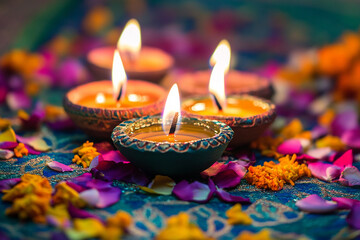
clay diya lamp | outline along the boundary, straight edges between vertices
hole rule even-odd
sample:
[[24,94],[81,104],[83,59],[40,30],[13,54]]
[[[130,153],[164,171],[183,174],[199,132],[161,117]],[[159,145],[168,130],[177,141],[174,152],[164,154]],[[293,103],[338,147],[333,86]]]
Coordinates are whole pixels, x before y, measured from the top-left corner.
[[258,138],[270,125],[276,119],[275,105],[269,101],[256,97],[248,95],[234,95],[226,97],[224,82],[224,73],[226,70],[223,65],[217,63],[214,67],[210,78],[209,89],[210,95],[190,98],[183,102],[182,107],[185,116],[203,119],[209,119],[221,121],[230,126],[234,131],[234,137],[228,146],[235,148],[249,143]]
[[[260,97],[270,99],[274,93],[272,85],[269,79],[265,78],[253,73],[245,72],[240,71],[232,69],[225,74],[225,87],[227,95],[242,94],[246,94]],[[210,80],[211,70],[203,70],[190,73],[185,73],[179,76],[177,81],[181,94],[185,97],[206,95],[208,92],[209,78]],[[219,57],[221,52],[226,52],[227,55],[231,53],[229,42],[225,40],[222,40],[217,47],[214,52],[210,59],[210,65],[213,66],[217,61],[216,59]]]
[[130,79],[139,79],[154,82],[160,82],[167,74],[174,64],[174,58],[162,50],[157,48],[142,46],[141,41],[141,35],[139,23],[135,19],[131,19],[126,25],[120,37],[116,47],[112,46],[107,46],[96,48],[88,52],[86,59],[89,68],[98,79],[106,79],[110,75],[112,64],[112,58],[114,50],[117,49],[120,51],[121,57],[127,74]]
[[163,88],[155,84],[149,82],[138,80],[127,80],[127,78],[118,51],[115,51],[113,65],[112,81],[106,80],[91,82],[77,87],[69,91],[65,96],[63,103],[65,110],[70,117],[77,126],[90,136],[100,139],[110,140],[111,135],[113,128],[123,121],[144,116],[155,115],[161,113],[165,102],[166,92]]
[[151,174],[157,174],[170,176],[176,178],[197,174],[206,169],[219,159],[233,136],[233,132],[230,127],[223,123],[215,120],[211,120],[181,117],[179,94],[175,84],[170,91],[164,110],[163,117],[158,116],[139,118],[123,122],[115,128],[112,134],[112,140],[119,151],[131,162],[138,167]]

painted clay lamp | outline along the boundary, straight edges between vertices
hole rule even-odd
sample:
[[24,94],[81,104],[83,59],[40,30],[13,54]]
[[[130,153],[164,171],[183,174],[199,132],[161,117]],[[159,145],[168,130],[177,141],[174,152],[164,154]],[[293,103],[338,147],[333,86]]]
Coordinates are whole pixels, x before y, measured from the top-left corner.
[[224,48],[222,52],[218,54],[216,63],[211,73],[209,85],[209,95],[189,98],[183,102],[182,107],[185,116],[203,119],[211,119],[221,121],[230,126],[234,131],[234,137],[228,146],[237,147],[249,143],[259,137],[270,125],[276,118],[275,105],[269,101],[254,96],[246,95],[234,95],[226,96],[225,92],[224,75],[229,69],[229,62],[230,53],[229,49]]
[[[160,82],[172,67],[174,63],[174,59],[168,54],[160,49],[146,46],[142,46],[141,39],[141,33],[139,23],[134,19],[130,19],[126,25],[119,39],[116,47],[120,52],[123,62],[125,70],[130,79],[138,79],[147,80],[153,82]],[[110,74],[112,63],[112,57],[115,47],[111,46],[104,46],[106,47],[95,48],[88,53],[86,59],[89,67],[98,79],[106,79]]]
[[181,117],[179,92],[176,83],[170,90],[165,106],[162,117],[158,116],[138,118],[123,122],[115,128],[112,134],[112,139],[115,145],[122,154],[132,163],[146,172],[152,174],[158,174],[176,177],[190,176],[194,174],[197,174],[206,169],[219,159],[233,136],[233,132],[230,127],[221,122],[214,120],[201,119]]
[[[271,98],[274,92],[270,81],[266,78],[253,73],[240,71],[232,69],[226,73],[225,77],[226,95],[239,94],[247,94],[269,99]],[[208,86],[211,73],[211,70],[203,70],[199,71],[185,73],[179,76],[178,79],[179,88],[181,93],[183,97],[195,96],[199,96],[207,94],[208,90]],[[210,59],[210,65],[214,67],[218,53],[222,51],[226,48],[231,49],[228,40],[222,40],[218,45]]]
[[112,81],[106,80],[92,82],[82,85],[70,90],[65,96],[63,104],[65,110],[77,126],[90,136],[100,139],[110,139],[113,128],[123,121],[133,118],[159,114],[161,112],[165,102],[166,92],[163,88],[155,84],[146,81],[136,80],[128,80],[118,50],[115,50],[113,57]]

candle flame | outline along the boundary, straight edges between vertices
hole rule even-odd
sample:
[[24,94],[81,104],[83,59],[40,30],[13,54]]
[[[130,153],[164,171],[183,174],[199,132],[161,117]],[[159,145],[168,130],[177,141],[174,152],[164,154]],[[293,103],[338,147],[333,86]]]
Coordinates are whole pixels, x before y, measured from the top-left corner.
[[118,50],[115,50],[114,53],[113,63],[112,70],[112,75],[113,93],[114,99],[117,101],[121,100],[125,95],[125,93],[127,78],[125,70]]
[[226,74],[228,71],[230,66],[231,52],[231,48],[229,43],[226,39],[222,39],[224,40],[221,40],[211,57],[209,62],[212,67],[213,67],[217,64],[221,64],[223,67]]
[[105,97],[104,93],[101,92],[96,95],[96,100],[95,98],[96,103],[97,103],[101,104],[105,102]]
[[137,20],[135,19],[130,19],[125,26],[123,31],[118,41],[117,46],[117,47],[121,53],[124,53],[129,55],[131,60],[132,59],[136,59],[141,49],[141,33],[140,26]]
[[226,69],[224,69],[224,65],[219,63],[216,63],[212,70],[210,78],[209,87],[209,91],[213,97],[213,99],[220,111],[226,107],[226,100],[225,89],[224,76]]
[[175,117],[177,113],[177,123],[176,128],[177,130],[180,125],[181,118],[180,103],[180,99],[179,92],[177,84],[174,84],[170,90],[167,98],[163,112],[162,119],[162,128],[166,135],[168,135]]

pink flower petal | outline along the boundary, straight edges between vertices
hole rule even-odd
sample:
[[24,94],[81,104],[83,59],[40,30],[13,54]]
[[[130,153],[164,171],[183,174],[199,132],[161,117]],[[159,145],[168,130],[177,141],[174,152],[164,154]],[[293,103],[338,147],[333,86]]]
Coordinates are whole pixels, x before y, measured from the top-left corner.
[[14,156],[14,152],[10,150],[4,149],[0,149],[0,160],[6,160],[12,158]]
[[209,201],[214,193],[215,190],[213,186],[210,189],[209,185],[204,184],[197,181],[190,183],[186,180],[182,180],[182,181],[176,184],[173,190],[173,194],[180,199],[186,201],[191,201],[201,203],[205,203]]
[[360,203],[360,201],[355,199],[351,199],[342,197],[333,197],[332,200],[336,202],[337,202],[338,206],[338,209],[351,209],[354,204],[356,203]]
[[62,172],[73,171],[74,169],[70,167],[69,166],[56,161],[52,161],[52,162],[47,163],[47,166],[53,170],[60,172]]
[[25,148],[28,150],[28,154],[33,155],[38,155],[42,153],[39,151],[34,150],[32,147],[27,144],[24,144]]
[[224,163],[220,162],[215,162],[214,164],[207,169],[202,172],[201,175],[203,176],[207,176],[211,177],[216,175],[227,167],[226,166]]
[[278,146],[277,151],[278,152],[285,155],[290,154],[298,154],[302,151],[302,147],[301,143],[299,139],[290,139],[285,141]]
[[9,92],[6,97],[6,102],[10,109],[14,111],[22,109],[26,109],[30,108],[31,104],[31,100],[29,96],[28,96],[23,92]]
[[349,167],[352,166],[353,162],[353,154],[351,149],[347,151],[341,156],[336,160],[332,163],[342,169],[344,169],[345,167]]
[[75,207],[71,204],[69,204],[68,207],[68,211],[72,219],[73,218],[94,218],[102,222],[104,221],[96,215],[90,213],[82,209],[77,208]]
[[17,138],[19,142],[26,144],[33,148],[35,150],[44,152],[50,150],[51,148],[45,141],[42,137],[38,136],[35,136],[25,137],[17,135]]
[[354,203],[352,207],[349,214],[348,215],[346,219],[347,222],[351,228],[359,230],[360,228],[360,203]]
[[360,149],[360,128],[355,129],[349,130],[348,130],[343,133],[341,137],[342,142],[343,142],[349,147],[355,149]]
[[85,68],[78,60],[74,59],[67,59],[62,62],[57,72],[58,75],[59,85],[63,87],[71,87],[77,85],[82,82],[85,82],[88,78],[88,74]]
[[358,117],[356,111],[354,110],[347,110],[337,114],[334,119],[331,125],[331,130],[333,135],[337,136],[341,136],[345,131],[355,129],[357,126],[358,121]]
[[337,208],[337,203],[332,201],[326,201],[316,194],[314,194],[302,199],[297,201],[295,205],[303,211],[309,212],[312,213],[328,213],[336,210]]
[[116,150],[112,150],[102,154],[103,155],[103,159],[106,161],[112,161],[116,163],[122,162],[129,163],[129,162],[120,152]]
[[0,145],[0,149],[8,149],[12,150],[19,144],[16,142],[12,142],[4,141],[6,142],[1,142]]
[[236,162],[237,162],[241,165],[245,167],[246,169],[250,166],[254,164],[256,160],[255,156],[255,152],[243,150],[235,154],[236,159],[237,158]]
[[223,188],[228,188],[236,186],[239,184],[242,178],[242,177],[237,174],[233,169],[227,169],[214,176],[213,179],[214,182],[218,187]]
[[22,180],[19,178],[11,178],[13,179],[8,179],[0,180],[0,192],[4,191],[2,190],[7,190],[12,188],[14,186]]
[[99,201],[96,205],[96,207],[100,208],[104,208],[114,204],[120,200],[121,194],[121,189],[119,188],[114,187],[110,187],[106,188],[98,189],[100,197]]
[[325,147],[321,148],[317,148],[311,149],[306,152],[306,154],[314,158],[315,159],[321,160],[328,156],[332,153],[332,149],[329,147]]
[[88,205],[94,207],[100,200],[100,195],[98,190],[94,188],[90,189],[83,191],[79,194],[80,198],[84,200]]
[[237,196],[233,195],[226,191],[222,189],[217,189],[216,192],[216,194],[222,201],[232,203],[241,203],[250,204],[251,202],[249,198],[244,198],[240,196]]
[[360,172],[356,167],[352,166],[353,167],[345,167],[345,168],[342,172],[339,181],[340,183],[347,186],[359,186],[360,184]]
[[308,167],[311,172],[312,175],[319,179],[330,182],[331,181],[332,181],[335,179],[339,178],[339,177],[341,173],[341,168],[328,163],[318,162],[314,162],[316,163],[308,163]]
[[328,129],[322,126],[315,126],[311,131],[311,136],[313,140],[316,139],[317,139],[326,135],[329,133]]

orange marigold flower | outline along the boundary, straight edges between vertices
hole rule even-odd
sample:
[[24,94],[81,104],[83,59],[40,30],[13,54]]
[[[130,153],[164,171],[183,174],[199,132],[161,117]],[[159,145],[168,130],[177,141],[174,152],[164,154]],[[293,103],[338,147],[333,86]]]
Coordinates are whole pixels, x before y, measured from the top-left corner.
[[238,237],[237,236],[236,240],[273,240],[275,239],[271,237],[271,233],[269,229],[263,229],[257,233],[253,233],[248,231],[242,231]]
[[27,156],[28,154],[28,150],[23,143],[19,143],[14,149],[14,153],[16,157],[21,158],[24,156]]
[[320,116],[319,115],[318,121],[320,125],[326,127],[330,127],[330,125],[332,122],[335,116],[335,111],[332,109],[328,109],[327,111]]
[[317,148],[329,147],[335,151],[338,151],[345,150],[346,146],[341,140],[340,138],[335,136],[329,135],[326,136],[316,141],[316,143],[315,143]]
[[103,30],[110,25],[113,21],[113,15],[109,8],[103,7],[95,7],[86,15],[83,21],[83,26],[84,28],[88,33],[95,34]]
[[228,223],[232,225],[236,224],[240,224],[249,225],[252,223],[252,219],[244,212],[243,213],[241,204],[238,203],[226,211],[226,215],[228,218]]
[[122,229],[126,229],[127,228],[131,225],[132,221],[132,218],[130,214],[124,211],[119,211],[114,215],[112,216],[107,219],[107,226],[117,227]]
[[338,44],[334,44],[326,46],[325,46],[318,51],[318,69],[320,73],[328,75],[333,75],[338,74],[345,71],[350,65],[352,59],[352,55],[348,50],[347,52],[348,47],[347,47],[343,44],[342,44],[336,43]]
[[281,130],[280,135],[284,137],[286,139],[288,139],[296,137],[296,135],[300,134],[303,130],[303,126],[300,120],[296,118],[295,118],[286,126]]
[[91,162],[94,158],[100,154],[101,153],[98,153],[96,148],[94,147],[93,146],[93,142],[86,141],[83,145],[73,150],[73,153],[76,154],[72,160],[72,162],[76,163],[76,164],[80,165],[80,164],[85,168],[89,167]]
[[259,188],[268,189],[275,191],[281,190],[286,182],[294,186],[296,180],[302,177],[306,176],[310,177],[311,173],[305,164],[299,164],[296,160],[296,156],[295,154],[290,158],[288,155],[279,159],[279,163],[277,164],[272,161],[268,162],[264,162],[264,166],[249,166],[247,174],[246,172],[245,178],[250,184],[254,185]]
[[341,42],[344,46],[346,50],[352,58],[356,57],[360,52],[360,35],[356,33],[350,32],[348,32],[343,35],[341,39]]
[[81,207],[79,208],[85,207],[86,203],[85,201],[80,198],[79,193],[64,182],[59,182],[55,187],[56,191],[52,199],[54,204],[68,204],[70,203],[77,207]]

